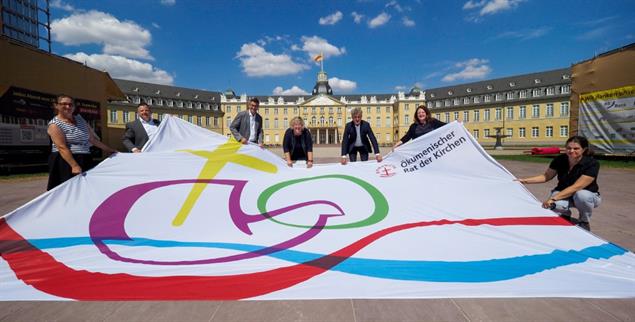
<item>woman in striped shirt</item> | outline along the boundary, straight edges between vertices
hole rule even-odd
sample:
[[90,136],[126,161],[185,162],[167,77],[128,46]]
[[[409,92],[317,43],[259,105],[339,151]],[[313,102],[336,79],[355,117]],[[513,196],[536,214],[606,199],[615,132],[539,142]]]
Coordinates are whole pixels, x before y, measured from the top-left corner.
[[49,158],[49,178],[47,190],[50,190],[76,175],[92,167],[92,158],[90,152],[90,146],[94,145],[106,152],[111,153],[118,152],[103,143],[94,135],[91,126],[78,114],[73,116],[74,108],[73,99],[69,96],[65,95],[61,95],[57,97],[54,107],[56,115],[49,123],[47,132],[51,138],[52,142],[52,152]]

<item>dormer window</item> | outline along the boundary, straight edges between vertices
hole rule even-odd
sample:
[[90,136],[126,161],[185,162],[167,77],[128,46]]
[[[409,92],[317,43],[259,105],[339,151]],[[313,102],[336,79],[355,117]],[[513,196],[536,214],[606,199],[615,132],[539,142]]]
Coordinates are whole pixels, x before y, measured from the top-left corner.
[[468,88],[465,90],[469,93],[473,92],[472,91],[472,88]]
[[562,77],[563,81],[564,80],[570,79],[570,75],[566,74],[563,74]]
[[487,85],[487,87],[486,87],[488,90],[492,90],[493,88],[493,86],[491,85]]
[[451,95],[449,96],[453,95],[453,91],[451,90],[449,90],[448,93],[448,95]]
[[541,82],[541,80],[539,79],[535,79],[534,82],[536,84],[540,84]]
[[178,91],[176,94],[177,97],[180,97],[181,95],[180,91],[179,93]]
[[510,81],[509,86],[512,87],[516,86],[516,83],[515,82],[511,82]]
[[154,93],[157,95],[158,95],[162,92],[159,90],[158,90]]
[[197,93],[195,96],[194,94],[194,99],[198,99],[199,97],[199,96]]
[[436,96],[434,95],[436,94],[432,93],[430,94],[431,98],[434,98]]
[[138,86],[137,88],[136,86],[133,90],[134,92],[138,92],[139,90]]

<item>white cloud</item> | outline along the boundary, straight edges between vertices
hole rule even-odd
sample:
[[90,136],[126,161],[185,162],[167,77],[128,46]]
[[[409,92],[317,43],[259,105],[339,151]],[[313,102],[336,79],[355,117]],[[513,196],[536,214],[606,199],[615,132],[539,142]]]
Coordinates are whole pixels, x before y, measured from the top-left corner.
[[398,85],[394,87],[394,90],[398,91],[402,91],[402,92],[407,90],[408,89],[407,86],[402,85]]
[[541,27],[534,29],[527,29],[516,31],[510,31],[504,32],[493,38],[496,39],[504,39],[506,38],[511,39],[528,40],[537,38],[541,37],[545,35],[549,32],[551,28],[547,27]]
[[158,23],[154,22],[153,21],[152,26],[157,29],[161,29],[161,27]]
[[[306,52],[309,56],[311,58],[321,53],[324,54],[325,58],[338,56],[342,55],[346,53],[345,47],[339,48],[331,44],[325,39],[315,36],[310,37],[302,36],[301,39],[303,43],[301,50]],[[297,46],[294,48],[298,48]]]
[[371,28],[376,28],[385,24],[390,20],[391,17],[392,16],[384,12],[383,12],[368,22],[368,26]]
[[352,18],[353,16],[354,21],[356,24],[360,24],[364,15],[362,14],[360,14],[354,11],[354,12],[351,13]]
[[406,16],[405,15],[402,19],[402,22],[404,26],[410,27],[414,27],[416,24],[416,22],[408,17]]
[[496,14],[500,12],[513,9],[526,0],[483,0],[479,2],[474,1],[470,0],[463,5],[463,10],[467,10],[480,9],[477,14],[474,10],[467,18],[468,21],[479,22],[483,16]]
[[482,16],[489,14],[495,14],[501,11],[512,9],[522,2],[524,0],[492,0],[485,4],[481,10],[479,14]]
[[606,26],[604,26],[590,30],[576,37],[577,40],[591,40],[605,38],[609,33],[609,31],[614,27],[610,25]]
[[163,5],[168,6],[172,6],[176,4],[176,0],[162,0],[159,2]]
[[491,68],[488,64],[489,60],[474,58],[469,60],[461,62],[455,64],[455,67],[463,69],[457,72],[445,75],[442,79],[442,81],[447,82],[451,82],[457,80],[464,80],[481,79],[485,77],[492,72]]
[[261,46],[255,43],[248,43],[241,46],[241,50],[237,53],[236,57],[240,59],[243,70],[244,73],[251,77],[276,76],[295,74],[310,68],[306,64],[296,63],[290,56],[285,54],[275,55],[267,51]]
[[151,33],[134,22],[130,21],[121,21],[109,14],[103,12],[91,10],[91,11],[72,14],[71,16],[55,20],[51,24],[51,31],[53,35],[53,40],[66,45],[103,44],[103,53],[113,55],[121,55],[126,57],[147,59],[151,60],[153,59],[149,52],[145,47],[149,45],[151,41]]
[[290,88],[285,90],[283,87],[279,86],[275,87],[272,93],[274,95],[283,95],[281,96],[288,95],[308,95],[310,94],[297,86],[296,87],[295,85]]
[[103,54],[95,54],[89,55],[80,51],[79,53],[64,55],[68,58],[86,64],[90,67],[100,70],[107,71],[111,77],[116,78],[153,83],[171,85],[173,82],[173,77],[165,71],[152,66],[151,64],[120,56],[107,55]]
[[335,93],[336,92],[345,93],[349,93],[353,91],[357,88],[357,83],[353,81],[340,79],[336,77],[333,77],[328,79],[329,84]]
[[463,7],[463,10],[468,10],[484,6],[486,2],[486,0],[483,0],[479,2],[476,2],[471,0],[467,2],[466,2]]
[[402,13],[404,10],[404,8],[395,0],[393,0],[389,2],[385,5],[386,8],[390,8],[391,7],[395,9],[398,12]]
[[50,7],[59,9],[70,12],[75,11],[75,8],[71,5],[62,1],[63,0],[54,0],[50,2]]
[[336,12],[328,16],[319,18],[319,24],[322,25],[333,25],[337,23],[341,20],[343,16],[342,12],[338,11],[336,11]]

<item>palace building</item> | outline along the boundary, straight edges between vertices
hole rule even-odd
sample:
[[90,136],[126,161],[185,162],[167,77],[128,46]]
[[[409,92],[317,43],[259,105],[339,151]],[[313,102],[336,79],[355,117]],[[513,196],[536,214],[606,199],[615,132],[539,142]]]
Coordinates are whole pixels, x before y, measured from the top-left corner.
[[529,146],[562,145],[570,135],[571,68],[560,69],[464,84],[426,90],[426,102],[435,118],[445,122],[457,120],[462,122],[465,126],[483,147],[495,144],[497,131],[502,136],[506,146]]
[[110,132],[111,139],[108,143],[124,152],[122,139],[126,124],[136,119],[137,106],[143,101],[151,107],[154,119],[162,120],[165,114],[170,114],[197,125],[222,134],[222,119],[223,113],[220,107],[220,93],[216,92],[193,89],[118,79],[113,79],[126,96],[126,100],[109,102],[107,113],[107,126]]
[[[311,95],[275,96],[251,96],[258,98],[261,102],[259,112],[263,118],[264,141],[265,145],[281,145],[285,130],[289,127],[289,121],[297,115],[304,119],[306,127],[311,131],[315,144],[340,144],[345,124],[351,121],[350,111],[354,108],[361,108],[363,115],[363,119],[370,123],[380,145],[391,145],[403,135],[412,121],[411,116],[417,106],[424,103],[424,92],[416,87],[408,93],[401,92],[390,94],[372,94],[340,95],[334,94],[328,83],[326,72],[320,71]],[[244,94],[239,97],[229,90],[221,95],[221,109],[225,112],[223,133],[230,137],[229,125],[238,112],[246,109],[249,97]]]
[[[561,69],[431,89],[424,91],[416,87],[407,93],[342,95],[334,94],[323,71],[319,72],[317,81],[311,95],[281,96],[256,96],[261,103],[259,112],[263,118],[266,145],[280,145],[285,131],[289,126],[289,120],[296,116],[301,116],[310,130],[316,144],[340,144],[345,124],[351,120],[350,110],[359,106],[363,113],[363,119],[370,123],[380,145],[392,145],[403,136],[414,119],[414,112],[419,104],[427,104],[435,118],[445,122],[457,120],[462,122],[483,146],[493,146],[497,130],[507,146],[526,146],[561,145],[569,135],[569,115],[571,88],[571,73],[569,68]],[[229,90],[220,96],[221,108],[225,112],[223,134],[230,136],[229,125],[238,112],[247,108],[248,95],[238,97]]]
[[107,122],[112,146],[121,146],[120,140],[127,122],[134,120],[137,106],[142,100],[152,107],[155,118],[161,120],[164,114],[171,114],[197,125],[230,137],[229,125],[238,113],[245,110],[249,99],[256,97],[260,102],[259,112],[263,118],[264,144],[270,146],[282,145],[283,137],[291,119],[297,116],[302,117],[316,144],[340,144],[345,124],[351,121],[350,111],[354,108],[360,108],[363,113],[363,119],[370,123],[380,145],[391,146],[405,134],[414,120],[414,113],[418,105],[426,104],[435,118],[445,122],[460,120],[483,146],[490,147],[495,144],[497,133],[506,147],[519,147],[560,145],[569,137],[570,120],[571,72],[569,68],[548,71],[423,90],[415,86],[408,92],[381,94],[335,94],[328,83],[327,74],[323,71],[318,72],[316,83],[310,95],[282,95],[259,96],[237,95],[230,89],[222,93],[117,79],[114,80],[126,96],[126,101],[111,102],[108,107]]

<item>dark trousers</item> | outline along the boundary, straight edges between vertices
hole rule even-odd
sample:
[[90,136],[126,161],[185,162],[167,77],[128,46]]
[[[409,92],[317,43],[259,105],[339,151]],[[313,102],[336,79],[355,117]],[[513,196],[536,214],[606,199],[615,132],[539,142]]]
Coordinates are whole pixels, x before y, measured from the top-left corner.
[[353,148],[349,154],[349,158],[351,162],[356,162],[357,160],[357,154],[359,151],[361,161],[367,161],[369,153],[365,146],[360,146],[362,147],[353,147]]
[[[48,163],[49,169],[49,178],[47,187],[47,191],[52,189],[75,176],[72,172],[70,165],[66,162],[58,152],[53,152],[49,157]],[[90,170],[94,166],[91,154],[73,154],[73,157],[78,164],[82,169],[83,172]]]

